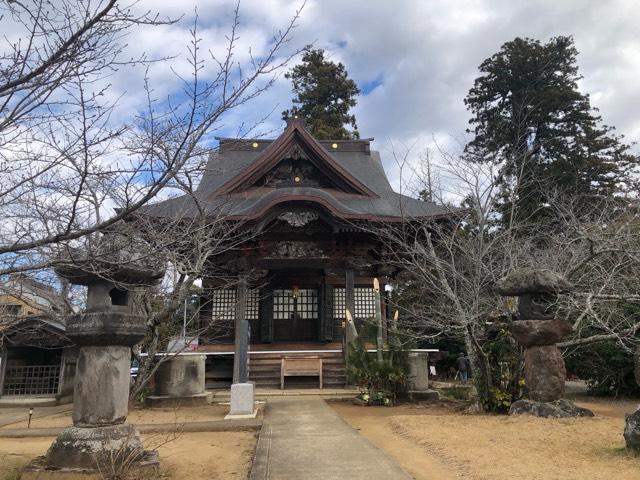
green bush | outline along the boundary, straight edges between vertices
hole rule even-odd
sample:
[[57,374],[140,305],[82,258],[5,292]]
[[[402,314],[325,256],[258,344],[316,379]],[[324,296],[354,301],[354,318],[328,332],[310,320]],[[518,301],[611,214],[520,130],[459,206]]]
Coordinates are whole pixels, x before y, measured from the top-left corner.
[[399,395],[406,391],[407,379],[409,367],[408,362],[408,352],[396,336],[392,337],[385,346],[382,363],[378,361],[375,352],[368,352],[366,343],[360,336],[349,345],[349,375],[361,391],[361,398],[370,404],[381,405],[390,405],[394,403]]
[[565,359],[568,371],[585,381],[590,393],[596,395],[619,396],[634,396],[640,394],[640,389],[635,381],[633,355],[614,342],[608,341],[585,346],[578,350],[567,355]]
[[486,407],[490,412],[507,413],[512,403],[522,398],[524,391],[523,367],[522,362],[521,350],[511,335],[508,325],[501,325],[494,330],[483,347],[488,357],[491,373],[492,385],[489,390]]

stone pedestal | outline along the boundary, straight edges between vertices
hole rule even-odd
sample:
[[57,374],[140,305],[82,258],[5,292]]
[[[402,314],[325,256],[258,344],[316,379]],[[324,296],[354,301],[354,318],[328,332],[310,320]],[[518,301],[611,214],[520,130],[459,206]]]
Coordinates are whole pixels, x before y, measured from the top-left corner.
[[128,402],[130,379],[131,351],[128,346],[85,346],[80,349],[77,366],[72,415],[74,426],[79,427],[89,427],[106,426],[123,423],[128,415]]
[[438,392],[429,389],[429,378],[428,355],[426,352],[411,352],[409,356],[408,396],[411,401],[436,401],[440,398]]
[[155,375],[155,386],[154,395],[147,398],[148,404],[152,407],[187,406],[205,405],[211,402],[211,394],[205,391],[205,355],[182,355],[178,354],[164,361],[159,367]]
[[560,399],[564,392],[564,386],[566,375],[565,364],[560,350],[554,345],[527,347],[524,352],[524,367],[525,383],[528,393],[528,397],[532,400],[540,402],[549,402]]
[[230,413],[226,418],[243,418],[256,417],[254,383],[238,383],[232,385],[231,388]]

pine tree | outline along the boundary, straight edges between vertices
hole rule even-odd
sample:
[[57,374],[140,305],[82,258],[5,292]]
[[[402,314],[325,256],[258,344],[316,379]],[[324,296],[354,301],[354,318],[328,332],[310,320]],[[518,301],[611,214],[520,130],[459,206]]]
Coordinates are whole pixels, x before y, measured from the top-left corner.
[[475,82],[464,102],[473,114],[470,122],[474,136],[465,149],[468,158],[474,161],[501,162],[502,213],[505,221],[511,220],[510,212],[515,212],[515,221],[538,222],[547,216],[546,208],[550,195],[568,195],[584,197],[586,207],[601,198],[622,193],[633,185],[632,170],[638,166],[638,159],[629,153],[629,146],[621,142],[623,137],[612,134],[613,128],[602,124],[601,118],[590,104],[589,97],[578,90],[579,75],[576,60],[578,52],[571,37],[559,36],[544,44],[537,40],[517,38],[504,44],[499,52],[484,61],[479,68],[482,74]]
[[[285,74],[285,78],[290,79],[293,85],[292,91],[295,95],[292,108],[283,112],[282,116],[284,120],[296,115],[305,120],[311,133],[319,139],[348,139],[359,138],[355,116],[349,113],[350,108],[356,105],[356,97],[360,92],[355,82],[349,78],[346,70],[342,62],[337,64],[325,58],[323,50],[307,48],[303,55],[301,64],[297,65]],[[353,130],[349,131],[345,126],[351,126]]]

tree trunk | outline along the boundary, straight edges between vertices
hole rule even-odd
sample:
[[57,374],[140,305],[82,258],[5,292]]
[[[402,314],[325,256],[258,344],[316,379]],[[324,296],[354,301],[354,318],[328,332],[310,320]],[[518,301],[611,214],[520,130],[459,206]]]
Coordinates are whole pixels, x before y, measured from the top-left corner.
[[465,332],[465,345],[471,361],[473,379],[477,394],[478,407],[483,410],[487,409],[490,398],[490,390],[492,383],[489,359],[478,342],[474,333],[471,325],[467,325]]

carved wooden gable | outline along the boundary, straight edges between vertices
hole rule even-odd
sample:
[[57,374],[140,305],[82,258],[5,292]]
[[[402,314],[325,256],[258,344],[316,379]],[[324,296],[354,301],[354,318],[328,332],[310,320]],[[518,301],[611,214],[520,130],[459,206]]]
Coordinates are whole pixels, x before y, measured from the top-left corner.
[[317,165],[308,157],[299,145],[295,145],[272,169],[258,180],[253,186],[260,187],[264,186],[277,188],[280,187],[296,187],[298,186],[320,188],[341,188],[319,169]]
[[293,187],[305,187],[334,189],[349,193],[372,197],[378,196],[336,161],[308,132],[300,122],[291,122],[281,136],[267,147],[249,167],[225,183],[216,193],[221,194],[244,191],[257,187],[270,187],[274,188]]

